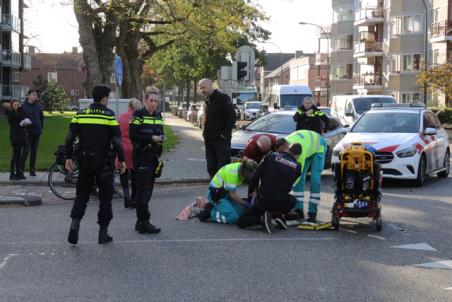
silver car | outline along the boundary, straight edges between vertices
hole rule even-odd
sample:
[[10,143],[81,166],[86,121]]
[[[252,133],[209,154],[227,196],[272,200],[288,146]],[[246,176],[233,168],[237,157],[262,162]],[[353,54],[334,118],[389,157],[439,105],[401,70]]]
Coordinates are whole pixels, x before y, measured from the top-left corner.
[[[233,160],[237,160],[243,156],[244,148],[249,138],[258,133],[267,133],[275,135],[277,137],[284,137],[296,130],[296,124],[293,118],[295,111],[276,111],[259,118],[247,126],[245,126],[233,133],[231,144],[231,156]],[[325,169],[331,167],[331,161],[332,151],[334,147],[348,131],[348,129],[343,127],[340,123],[338,119],[328,115],[329,121],[329,126],[324,136],[327,141],[328,148],[325,160]]]

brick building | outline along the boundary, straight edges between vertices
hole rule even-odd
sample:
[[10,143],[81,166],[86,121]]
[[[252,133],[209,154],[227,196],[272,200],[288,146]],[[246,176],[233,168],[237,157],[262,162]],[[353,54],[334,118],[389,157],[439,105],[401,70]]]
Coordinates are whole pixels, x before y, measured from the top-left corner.
[[32,58],[33,66],[31,70],[22,72],[20,81],[22,85],[31,87],[33,85],[33,81],[40,75],[46,80],[53,80],[63,87],[70,100],[70,104],[76,105],[78,99],[86,97],[86,90],[87,72],[84,67],[83,54],[77,51],[76,47],[72,48],[72,52],[58,53],[36,53],[34,47],[29,47],[29,51]]

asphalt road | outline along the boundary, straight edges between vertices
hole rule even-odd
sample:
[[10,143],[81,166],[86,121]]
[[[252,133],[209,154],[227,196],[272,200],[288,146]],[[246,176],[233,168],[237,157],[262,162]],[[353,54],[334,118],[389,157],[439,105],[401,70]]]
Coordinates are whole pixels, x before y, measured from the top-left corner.
[[[200,223],[197,219],[181,222],[174,219],[179,210],[206,190],[201,187],[158,187],[152,201],[153,223],[162,227],[162,233],[157,235],[140,235],[133,231],[135,212],[123,208],[120,200],[115,201],[113,220],[110,229],[115,242],[104,246],[97,245],[96,201],[91,202],[81,226],[79,245],[73,247],[66,243],[71,203],[52,198],[44,187],[8,188],[17,192],[30,190],[44,194],[44,205],[37,207],[16,207],[0,208],[0,301],[257,301],[452,301],[452,256],[450,227],[452,223],[452,179],[438,179],[434,178],[422,188],[406,187],[406,184],[386,183],[383,198],[383,231],[378,233],[368,219],[344,221],[340,231],[302,231],[294,228],[269,235],[260,230],[240,230],[236,226]],[[327,221],[332,203],[333,179],[327,175],[324,179],[320,217]],[[415,265],[446,260],[440,269],[419,267]],[[405,244],[419,244],[424,250],[393,248]]]

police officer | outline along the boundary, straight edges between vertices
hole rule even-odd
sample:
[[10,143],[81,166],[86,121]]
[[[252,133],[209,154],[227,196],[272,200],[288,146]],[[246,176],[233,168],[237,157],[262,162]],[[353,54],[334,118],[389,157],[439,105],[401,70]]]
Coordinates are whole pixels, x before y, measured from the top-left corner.
[[289,194],[294,183],[301,174],[301,165],[295,160],[301,153],[301,144],[293,144],[289,149],[289,143],[284,138],[280,138],[277,142],[279,152],[272,152],[265,157],[254,174],[251,180],[250,185],[253,191],[257,191],[256,201],[240,218],[237,223],[240,228],[244,228],[255,225],[262,225],[268,233],[272,233],[272,225],[270,212],[278,212],[284,214],[274,220],[282,229],[288,229],[285,220],[285,215],[291,211],[295,204],[295,198]]
[[327,146],[325,139],[319,134],[313,131],[305,130],[298,130],[286,137],[289,143],[299,143],[302,147],[302,151],[300,156],[298,156],[297,161],[302,166],[302,175],[293,188],[294,194],[297,200],[295,210],[298,215],[298,219],[304,219],[304,191],[307,173],[310,172],[310,196],[307,222],[316,223],[316,218],[318,209],[318,205],[320,201],[321,179],[321,174],[324,168],[324,163]]
[[71,212],[72,222],[68,237],[69,243],[77,245],[80,222],[84,215],[92,188],[95,180],[99,189],[99,200],[98,223],[100,227],[98,240],[99,244],[106,244],[114,239],[108,235],[107,229],[112,217],[113,174],[115,157],[118,156],[118,168],[123,174],[125,170],[124,156],[119,125],[112,110],[107,108],[109,94],[111,90],[106,86],[94,86],[92,93],[94,102],[89,107],[78,112],[71,121],[69,131],[66,140],[66,168],[70,174],[73,170],[74,141],[78,136],[80,152],[76,155],[79,168],[79,174],[76,187],[76,196]]
[[327,129],[329,125],[329,121],[328,117],[313,104],[313,99],[310,97],[306,97],[303,102],[303,105],[299,107],[295,114],[293,118],[296,123],[296,130],[308,130],[316,132],[322,135],[323,129]]
[[154,88],[149,88],[145,94],[143,103],[144,107],[140,110],[136,110],[130,122],[129,132],[133,147],[132,159],[136,175],[136,205],[137,221],[135,225],[135,230],[142,234],[152,234],[159,233],[162,229],[150,223],[150,214],[148,205],[152,195],[154,186],[156,171],[159,164],[159,158],[162,152],[162,145],[164,141],[163,123],[161,113],[157,111],[159,100],[159,94],[158,90]]

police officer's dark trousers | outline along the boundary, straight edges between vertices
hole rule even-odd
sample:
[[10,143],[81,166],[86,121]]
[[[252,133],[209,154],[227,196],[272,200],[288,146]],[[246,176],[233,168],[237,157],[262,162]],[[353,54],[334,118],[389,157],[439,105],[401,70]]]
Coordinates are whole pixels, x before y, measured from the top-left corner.
[[99,189],[98,197],[99,199],[98,223],[101,227],[108,226],[113,216],[112,211],[113,179],[114,163],[114,159],[107,154],[96,154],[87,152],[83,158],[79,162],[79,174],[76,188],[77,194],[71,213],[72,218],[82,219],[84,215],[92,188],[95,179]]
[[134,151],[133,158],[135,172],[136,190],[136,209],[138,222],[144,223],[149,222],[150,218],[150,214],[148,205],[150,200],[152,196],[155,180],[155,171],[158,164],[158,157],[157,153],[153,152],[145,151]]
[[264,198],[258,197],[258,201],[243,214],[238,220],[237,225],[241,228],[245,228],[250,226],[257,225],[261,223],[260,217],[267,211],[272,212],[278,212],[286,214],[292,210],[295,205],[296,201],[294,197],[288,194],[287,196],[283,196],[278,198]]

